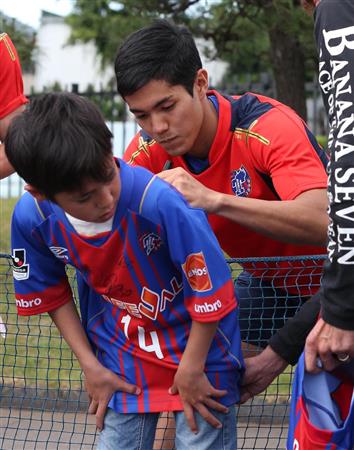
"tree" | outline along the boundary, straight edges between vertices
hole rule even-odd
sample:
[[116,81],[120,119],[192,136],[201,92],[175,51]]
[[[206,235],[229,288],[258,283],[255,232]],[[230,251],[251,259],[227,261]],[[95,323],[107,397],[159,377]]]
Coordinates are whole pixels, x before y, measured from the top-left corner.
[[205,38],[212,38],[219,56],[230,62],[230,69],[233,73],[242,74],[259,74],[264,71],[271,71],[275,81],[276,91],[275,95],[277,99],[291,106],[306,120],[306,102],[305,81],[313,79],[313,73],[315,69],[316,57],[313,35],[313,20],[305,14],[300,4],[300,0],[222,0],[200,10],[202,19],[194,20],[200,32]]
[[29,72],[33,73],[35,65],[34,62],[34,56],[36,49],[36,35],[33,29],[25,25],[21,24],[14,19],[0,14],[0,30],[7,33],[10,37],[17,50],[21,62],[22,72]]
[[129,33],[149,23],[157,17],[172,18],[175,22],[187,24],[194,34],[213,41],[216,49],[215,56],[230,62],[231,69],[238,74],[257,73],[268,70],[273,73],[276,89],[276,98],[292,107],[306,120],[306,106],[305,83],[306,79],[312,79],[315,59],[315,52],[313,40],[312,21],[303,11],[298,0],[222,0],[210,2],[206,0],[147,0],[143,2],[137,2],[133,0],[76,0],[73,14],[67,20],[72,29],[71,40],[94,41],[98,51],[102,58],[102,64],[112,64],[118,46]]

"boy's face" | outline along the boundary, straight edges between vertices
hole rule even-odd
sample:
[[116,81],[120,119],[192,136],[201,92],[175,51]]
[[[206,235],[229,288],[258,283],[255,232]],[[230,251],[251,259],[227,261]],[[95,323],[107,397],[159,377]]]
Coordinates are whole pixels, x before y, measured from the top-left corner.
[[112,158],[112,163],[109,168],[109,179],[106,183],[98,182],[94,180],[87,180],[78,191],[62,192],[54,196],[54,198],[57,204],[67,213],[76,218],[89,222],[102,223],[112,218],[115,212],[119,198],[121,188],[117,165]]
[[139,125],[145,132],[159,143],[166,151],[170,156],[179,156],[188,153],[197,157],[205,157],[206,155],[195,154],[201,137],[201,131],[204,126],[205,113],[204,108],[208,102],[206,98],[207,84],[207,75],[205,79],[203,71],[199,71],[194,85],[193,96],[181,85],[171,85],[165,81],[161,80],[152,80],[144,86],[131,95],[124,97],[130,110],[134,115]]

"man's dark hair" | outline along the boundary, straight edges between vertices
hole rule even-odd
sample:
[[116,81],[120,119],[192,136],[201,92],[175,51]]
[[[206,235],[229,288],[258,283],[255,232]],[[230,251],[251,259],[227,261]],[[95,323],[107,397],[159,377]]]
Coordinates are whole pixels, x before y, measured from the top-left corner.
[[111,133],[106,124],[98,108],[87,99],[71,93],[48,93],[32,99],[28,109],[12,121],[5,142],[6,155],[16,171],[25,181],[33,186],[52,201],[57,193],[79,189],[85,180],[90,179],[101,182],[106,182],[111,173],[108,173],[108,165],[111,161],[112,155]]
[[119,49],[115,61],[115,70],[117,82],[117,90],[123,98],[132,94],[152,80],[162,80],[172,85],[182,85],[193,97],[193,86],[197,72],[202,66],[201,59],[191,32],[184,26],[180,27],[166,20],[157,20],[153,24],[140,29],[128,36]]

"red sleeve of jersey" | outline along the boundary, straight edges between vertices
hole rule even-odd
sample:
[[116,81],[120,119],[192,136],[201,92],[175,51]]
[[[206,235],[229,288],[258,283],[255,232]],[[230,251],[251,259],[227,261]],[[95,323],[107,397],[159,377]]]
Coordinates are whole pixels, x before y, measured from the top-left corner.
[[150,146],[148,141],[144,140],[144,139],[139,131],[134,137],[128,146],[123,155],[123,160],[129,164],[134,165],[141,166],[151,170]]
[[16,305],[19,315],[26,316],[36,315],[54,310],[62,306],[72,300],[72,291],[66,279],[65,279],[58,285],[49,287],[43,291],[29,294],[24,294],[16,293]]
[[284,105],[275,107],[261,117],[250,130],[249,147],[252,146],[250,154],[257,169],[261,172],[271,177],[275,189],[282,200],[292,200],[302,193],[312,189],[327,189],[327,176],[325,168],[315,148],[309,139],[304,122],[289,108]]
[[138,132],[128,146],[123,156],[123,160],[131,165],[144,167],[154,173],[158,173],[164,169],[167,161],[169,160],[169,156],[161,146],[154,140],[150,140]]
[[213,295],[201,297],[194,296],[184,299],[189,313],[193,321],[202,322],[210,322],[219,321],[237,307],[237,302],[235,298],[233,284],[231,280],[230,280],[217,291],[212,294]]

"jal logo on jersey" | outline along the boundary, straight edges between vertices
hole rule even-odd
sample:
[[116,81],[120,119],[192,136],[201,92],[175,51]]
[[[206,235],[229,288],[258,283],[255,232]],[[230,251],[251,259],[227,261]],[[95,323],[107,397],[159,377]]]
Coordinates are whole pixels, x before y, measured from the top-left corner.
[[148,256],[153,252],[158,250],[162,243],[161,237],[154,233],[150,233],[142,236],[141,239],[142,245],[147,256]]
[[239,169],[235,170],[231,173],[231,184],[232,190],[235,194],[235,195],[240,197],[244,197],[248,196],[251,190],[251,180],[249,175],[245,167],[242,165]]
[[19,281],[24,280],[29,278],[29,264],[26,264],[26,250],[24,249],[14,249],[13,252],[12,258],[13,276],[15,279]]
[[199,252],[188,255],[185,262],[182,266],[184,272],[191,287],[194,291],[201,292],[208,291],[212,289],[212,285],[203,253]]

